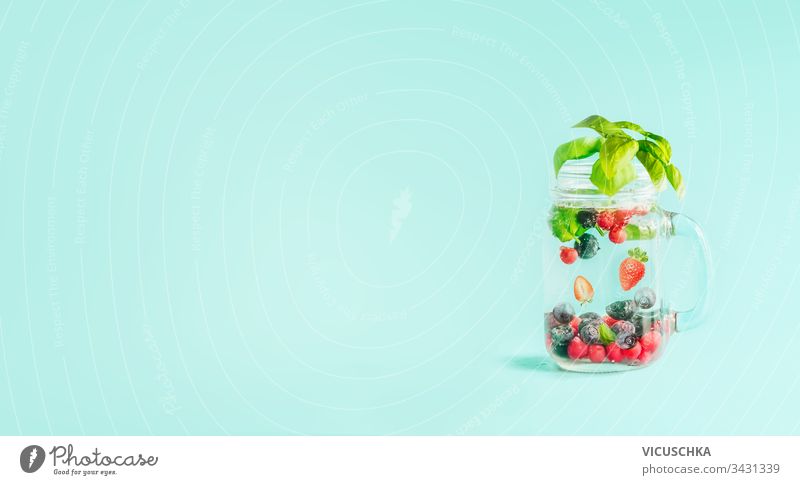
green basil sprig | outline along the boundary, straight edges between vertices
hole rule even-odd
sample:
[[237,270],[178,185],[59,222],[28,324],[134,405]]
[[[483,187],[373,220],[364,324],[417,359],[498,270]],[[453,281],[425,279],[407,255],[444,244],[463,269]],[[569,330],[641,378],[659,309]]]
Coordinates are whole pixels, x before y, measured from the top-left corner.
[[[590,179],[599,191],[609,196],[616,194],[620,189],[635,179],[635,168],[632,161],[635,157],[645,168],[658,191],[663,188],[665,179],[676,191],[679,197],[683,196],[685,188],[681,172],[671,161],[672,150],[669,142],[659,135],[645,130],[637,124],[626,121],[612,122],[599,115],[592,115],[574,125],[575,128],[589,128],[594,130],[601,136],[577,138],[559,146],[554,153],[554,165],[556,176],[566,161],[586,158],[599,153],[597,161],[593,165]],[[625,129],[641,135],[643,139],[634,139]]]

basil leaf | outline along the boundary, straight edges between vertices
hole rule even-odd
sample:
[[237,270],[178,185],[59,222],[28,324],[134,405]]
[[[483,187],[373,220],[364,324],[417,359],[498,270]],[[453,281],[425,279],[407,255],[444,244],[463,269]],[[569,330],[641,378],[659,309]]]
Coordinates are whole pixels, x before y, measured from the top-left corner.
[[648,138],[652,139],[660,148],[665,156],[663,157],[665,162],[669,163],[671,159],[672,152],[671,151],[671,147],[668,141],[664,138],[658,135],[651,132],[644,132],[643,135]]
[[554,207],[552,216],[550,222],[552,234],[562,242],[566,242],[576,238],[586,230],[577,222],[577,209],[561,207]]
[[594,163],[590,179],[593,183],[603,193],[610,196],[618,192],[622,187],[635,179],[635,169],[631,161],[638,150],[638,142],[626,134],[607,137],[601,148],[598,161]]
[[556,176],[566,161],[586,158],[598,152],[602,143],[602,138],[598,137],[585,137],[572,140],[559,146],[554,153],[553,159]]
[[629,224],[625,226],[626,236],[626,240],[644,240],[651,239],[655,238],[657,232],[655,228],[651,226],[640,226],[633,224]]
[[625,121],[618,121],[614,123],[617,127],[631,130],[643,135],[647,133],[640,125],[631,122]]
[[677,193],[679,198],[683,197],[685,190],[685,186],[683,180],[682,174],[674,164],[664,165],[665,174],[668,180]]
[[617,127],[617,125],[601,116],[597,115],[591,115],[573,126],[573,128],[577,128],[584,127],[593,129],[602,135],[606,136],[616,134],[624,133],[621,128]]
[[595,186],[605,195],[612,196],[618,192],[623,187],[632,181],[636,178],[635,169],[632,163],[626,162],[618,164],[610,172],[604,171],[599,159],[593,166],[590,179]]
[[654,143],[646,140],[641,140],[639,143],[639,151],[636,153],[636,157],[646,169],[651,179],[651,180],[658,190],[662,188],[665,177],[664,164],[653,152],[653,150],[659,150]]
[[599,327],[599,337],[602,344],[607,345],[616,341],[616,335],[610,327],[604,322]]

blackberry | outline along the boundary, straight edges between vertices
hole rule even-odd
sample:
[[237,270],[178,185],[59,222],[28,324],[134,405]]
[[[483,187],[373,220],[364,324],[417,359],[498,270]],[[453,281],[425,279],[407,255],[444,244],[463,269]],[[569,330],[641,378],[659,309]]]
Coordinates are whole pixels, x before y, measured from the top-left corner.
[[615,320],[630,320],[633,316],[636,309],[636,303],[632,300],[624,300],[622,301],[618,301],[611,304],[606,307],[606,313]]
[[554,341],[551,347],[552,353],[560,357],[564,358],[568,358],[568,350],[569,342],[556,343]]
[[578,253],[578,256],[583,259],[589,259],[595,256],[599,250],[599,242],[596,237],[588,233],[584,233],[574,242],[574,247]]
[[649,314],[638,313],[634,315],[631,321],[635,326],[635,332],[637,337],[641,337],[644,333],[645,329],[650,330],[653,326],[659,319],[659,315],[657,313]]
[[570,341],[573,337],[573,331],[570,325],[558,325],[550,330],[551,340],[552,340],[551,351],[556,355],[566,358],[568,357],[567,349]]
[[597,212],[594,210],[582,210],[577,213],[577,220],[581,226],[588,229],[595,226],[597,221]]
[[560,303],[553,308],[552,316],[559,322],[565,324],[570,323],[575,316],[575,311],[573,306],[569,303]]
[[568,344],[573,337],[573,330],[571,326],[565,324],[563,325],[559,325],[551,329],[550,332],[552,340],[554,346],[557,344]]

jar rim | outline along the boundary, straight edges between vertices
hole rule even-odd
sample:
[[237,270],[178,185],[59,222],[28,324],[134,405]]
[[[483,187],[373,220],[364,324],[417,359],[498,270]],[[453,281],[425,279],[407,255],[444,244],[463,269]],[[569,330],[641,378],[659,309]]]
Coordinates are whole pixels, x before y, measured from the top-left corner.
[[658,193],[645,168],[639,163],[634,163],[636,178],[625,186],[612,196],[608,196],[599,191],[590,180],[591,173],[595,160],[584,159],[567,162],[560,170],[551,189],[551,196],[558,205],[588,207],[614,207],[637,206],[656,202]]

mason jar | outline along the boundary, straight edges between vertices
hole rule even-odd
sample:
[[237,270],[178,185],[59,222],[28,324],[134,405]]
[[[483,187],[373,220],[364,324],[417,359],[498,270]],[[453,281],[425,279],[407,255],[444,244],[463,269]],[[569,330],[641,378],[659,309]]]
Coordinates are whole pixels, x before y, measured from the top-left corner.
[[[546,237],[543,246],[543,282],[545,343],[547,350],[559,367],[568,371],[591,372],[621,371],[644,367],[658,360],[676,331],[687,329],[702,323],[708,298],[710,258],[706,242],[698,224],[684,215],[662,209],[658,204],[658,193],[644,168],[637,163],[637,178],[611,197],[600,193],[589,179],[593,161],[579,160],[568,163],[561,168],[551,192],[552,206],[547,223],[552,234]],[[670,238],[687,237],[700,256],[700,261],[692,267],[701,283],[693,306],[677,310],[671,301],[672,287],[663,277],[665,265],[674,264],[667,251]]]

